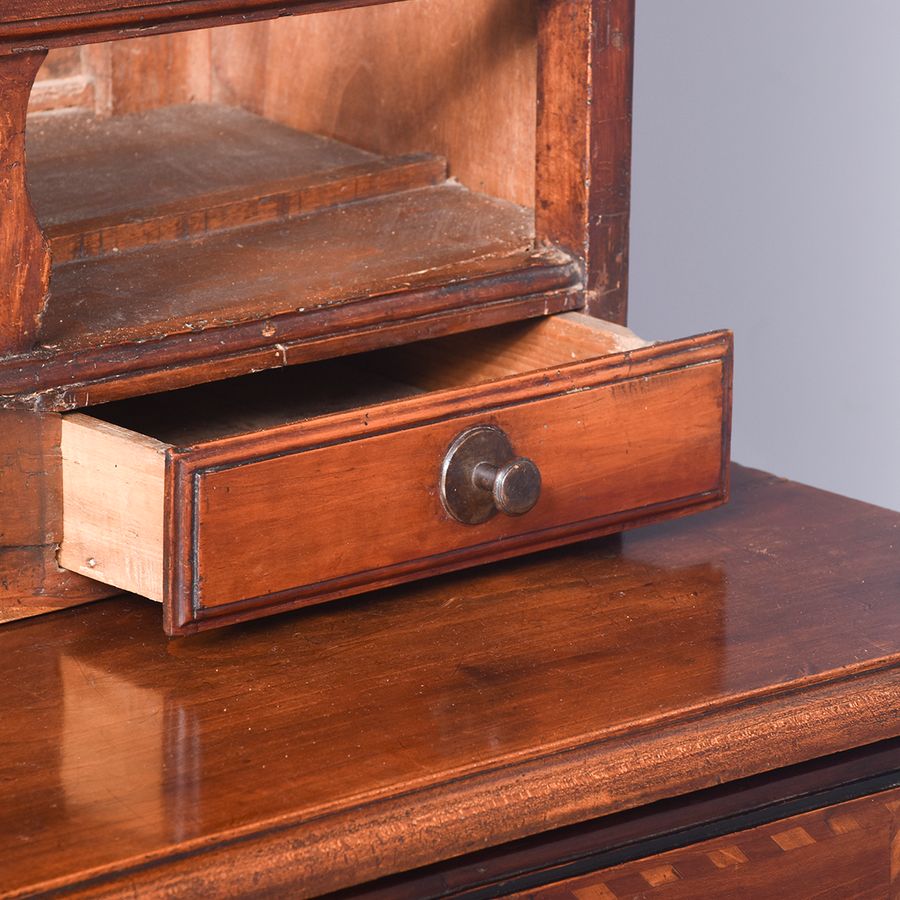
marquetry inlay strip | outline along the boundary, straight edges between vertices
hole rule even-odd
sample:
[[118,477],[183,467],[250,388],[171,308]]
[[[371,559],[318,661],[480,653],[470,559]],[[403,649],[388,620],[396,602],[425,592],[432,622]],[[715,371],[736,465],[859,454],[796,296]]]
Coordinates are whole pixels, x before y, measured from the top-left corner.
[[543,900],[635,900],[648,897],[687,898],[738,895],[763,900],[771,898],[771,886],[777,882],[785,895],[797,900],[819,896],[829,885],[849,896],[897,896],[900,882],[900,788],[801,815],[656,856],[632,862],[516,895]]

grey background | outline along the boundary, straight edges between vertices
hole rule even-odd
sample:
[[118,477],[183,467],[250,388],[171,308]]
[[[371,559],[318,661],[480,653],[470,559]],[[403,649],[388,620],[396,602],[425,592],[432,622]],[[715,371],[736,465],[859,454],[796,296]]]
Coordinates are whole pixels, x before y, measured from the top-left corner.
[[900,3],[895,0],[755,0],[637,0],[630,326],[645,338],[666,338],[728,326],[736,332],[733,457],[739,462],[900,510],[900,84]]

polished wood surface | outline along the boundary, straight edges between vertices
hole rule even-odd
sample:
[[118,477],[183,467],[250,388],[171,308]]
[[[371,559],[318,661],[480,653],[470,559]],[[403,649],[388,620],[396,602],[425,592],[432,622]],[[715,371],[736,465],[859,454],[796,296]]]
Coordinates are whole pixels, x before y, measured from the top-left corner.
[[897,735],[900,717],[899,514],[737,468],[729,506],[685,520],[528,558],[195,637],[167,641],[160,631],[160,607],[146,601],[118,599],[13,624],[0,629],[0,776],[5,786],[0,830],[12,852],[0,856],[0,882],[8,892],[66,885],[107,896],[122,887],[177,896],[248,894],[266,889],[298,896],[323,892],[679,794]]
[[640,900],[660,898],[675,900],[695,900],[702,897],[739,897],[745,900],[770,900],[774,897],[808,900],[887,900],[900,896],[900,868],[897,856],[900,845],[900,791],[896,789],[788,818],[782,821],[700,843],[683,850],[672,851],[544,887],[508,895],[519,900]]
[[[498,897],[555,885],[584,876],[727,836],[900,787],[900,739],[892,739],[720,785],[544,833],[338,891],[329,895],[334,900],[421,900],[448,896],[468,900],[475,898]],[[768,897],[778,896],[778,875],[770,880]]]
[[[281,385],[259,381],[266,415],[253,422],[254,398],[244,410],[231,400],[207,410],[208,390],[131,404],[111,420],[78,414],[63,422],[64,531],[61,565],[165,603],[167,631],[179,634],[338,597],[635,526],[723,502],[727,494],[726,465],[730,430],[731,336],[726,332],[610,353],[624,339],[620,326],[606,333],[599,321],[576,315],[559,322],[552,318],[420,347],[394,368],[392,382],[415,396],[371,405],[372,391],[353,389],[353,373],[343,379],[346,410],[305,417],[291,398],[281,411],[264,402],[268,393],[314,397],[323,372],[313,369],[305,383],[287,372]],[[454,438],[468,428],[487,424],[503,429],[516,449],[539,466],[544,487],[536,507],[520,518],[500,515],[477,526],[462,526],[443,509],[439,491],[441,463]],[[158,441],[172,426],[143,433],[140,408],[149,405],[151,425],[162,403],[169,419],[183,418],[198,436],[192,443],[168,449]],[[452,359],[443,389],[433,390],[433,366],[424,365],[430,384],[419,384],[417,368],[432,357]],[[484,356],[510,367],[505,373],[484,373]],[[367,382],[370,363],[353,357],[357,379]],[[110,422],[137,425],[137,432],[110,426]],[[351,522],[369,523],[356,531],[347,530]]]

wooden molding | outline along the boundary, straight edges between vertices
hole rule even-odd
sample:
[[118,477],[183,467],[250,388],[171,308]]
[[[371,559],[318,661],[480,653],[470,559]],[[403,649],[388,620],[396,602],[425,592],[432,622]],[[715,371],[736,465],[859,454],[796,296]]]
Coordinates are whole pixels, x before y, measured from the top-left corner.
[[0,95],[3,99],[3,108],[0,117],[0,200],[2,207],[0,214],[0,358],[12,352],[30,350],[35,341],[49,282],[50,270],[50,252],[35,216],[28,193],[25,172],[25,138],[26,116],[30,93],[39,68],[46,56],[45,49],[11,56],[0,56]]

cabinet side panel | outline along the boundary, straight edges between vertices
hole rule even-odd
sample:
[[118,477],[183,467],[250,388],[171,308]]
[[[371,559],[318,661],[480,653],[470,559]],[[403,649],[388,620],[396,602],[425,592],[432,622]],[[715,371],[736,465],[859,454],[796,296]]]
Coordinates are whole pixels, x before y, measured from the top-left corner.
[[163,521],[165,482],[165,445],[80,414],[63,419],[61,443],[63,478],[63,538],[58,559],[63,567],[106,583],[160,602],[163,597]]
[[624,324],[626,320],[630,201],[634,22],[635,0],[546,0],[540,4],[538,75],[537,173],[536,227],[537,239],[557,244],[583,258],[585,265],[586,308],[594,315]]

